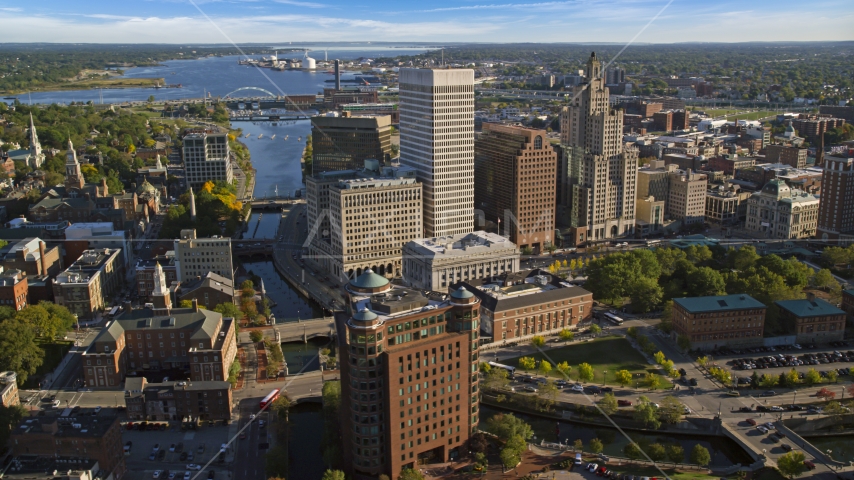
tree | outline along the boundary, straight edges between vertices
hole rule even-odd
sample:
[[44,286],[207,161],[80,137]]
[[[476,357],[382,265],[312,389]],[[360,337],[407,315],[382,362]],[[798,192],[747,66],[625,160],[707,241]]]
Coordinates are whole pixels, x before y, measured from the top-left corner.
[[767,374],[763,374],[759,381],[759,385],[763,388],[772,388],[778,384],[779,378],[778,376],[774,375]]
[[28,412],[22,405],[12,405],[8,407],[0,405],[0,441],[4,445],[9,441],[11,429],[18,425],[25,416],[27,416]]
[[542,336],[535,336],[531,338],[531,344],[536,348],[542,348],[545,344],[545,338]]
[[635,406],[633,416],[634,420],[651,429],[658,429],[661,425],[660,421],[659,421],[655,407],[648,401],[640,401]]
[[819,383],[821,381],[821,377],[818,371],[814,368],[810,368],[805,375],[804,379],[804,383],[809,386]]
[[505,444],[504,448],[501,450],[500,455],[502,462],[507,469],[512,468],[521,462],[521,454],[528,448],[524,438],[519,435],[513,435]]
[[193,307],[193,303],[192,300],[181,300],[179,303],[179,308],[191,308]]
[[629,460],[636,460],[642,457],[642,452],[639,446],[635,443],[631,442],[624,447],[623,452]]
[[572,367],[568,364],[569,363],[565,361],[563,362],[556,364],[556,368],[564,377],[569,378],[571,371]]
[[483,432],[478,432],[470,437],[469,444],[469,449],[474,452],[483,453],[487,452],[488,446],[488,440],[486,436]]
[[321,480],[345,480],[345,475],[343,471],[337,470],[326,470],[322,476]]
[[838,283],[828,269],[821,269],[814,275],[813,280],[813,285],[818,288],[826,290],[833,286],[838,285]]
[[558,393],[558,389],[552,381],[548,381],[539,387],[536,398],[537,400],[537,409],[541,411],[549,411],[556,400]]
[[30,305],[17,312],[15,318],[21,322],[31,327],[38,337],[52,340],[57,337],[59,333],[67,331],[74,323],[74,316],[64,307],[48,302],[43,302],[38,305]]
[[654,390],[660,387],[661,383],[661,377],[655,373],[649,372],[645,375],[644,383],[649,389]]
[[226,318],[233,318],[238,319],[242,317],[242,313],[240,311],[237,306],[230,302],[220,304],[214,307],[214,311],[221,314]]
[[486,362],[483,362],[479,364],[479,370],[486,375],[490,373],[492,369],[490,364]]
[[497,414],[490,418],[486,423],[486,430],[495,435],[502,441],[507,442],[511,438],[515,436],[519,436],[524,440],[533,437],[533,432],[532,427],[512,414],[507,414]]
[[687,280],[687,285],[689,296],[707,296],[720,295],[726,293],[726,284],[722,275],[717,271],[708,267],[701,267],[691,273]]
[[594,335],[598,335],[603,330],[598,325],[594,324],[589,327],[589,332]]
[[521,357],[518,362],[519,368],[520,368],[526,371],[530,371],[536,368],[536,360],[532,357]]
[[698,357],[696,361],[700,367],[704,367],[707,365],[708,361],[708,357],[706,356],[700,356],[702,357]]
[[666,447],[667,458],[670,462],[677,463],[684,463],[684,449],[678,444],[668,444]]
[[711,460],[710,452],[706,448],[699,444],[695,444],[692,450],[690,456],[690,462],[701,466],[705,466],[709,464]]
[[421,470],[409,468],[403,468],[399,476],[399,480],[424,480],[424,478],[420,471]]
[[837,383],[838,378],[838,374],[837,371],[831,369],[826,372],[826,377],[825,377],[829,383]]
[[0,323],[0,369],[16,372],[19,385],[23,385],[31,374],[35,373],[36,369],[43,364],[44,351],[36,345],[35,340],[36,336],[32,328],[16,318]]
[[799,381],[799,376],[797,371],[793,367],[790,371],[785,373],[785,383],[781,382],[781,385],[790,388],[794,387]]
[[836,394],[825,387],[823,387],[816,393],[816,397],[822,400],[829,400],[835,398]]
[[630,384],[632,380],[632,373],[627,370],[619,370],[615,372],[615,379],[621,386],[625,386]]
[[637,279],[629,288],[629,293],[632,311],[636,313],[646,313],[651,311],[662,302],[664,292],[657,279],[643,277]]
[[618,405],[616,397],[611,393],[607,393],[600,399],[598,403],[599,407],[605,415],[611,415],[618,410]]
[[807,469],[804,463],[805,459],[805,456],[803,452],[797,450],[793,450],[777,458],[777,464],[778,468],[782,474],[790,478],[794,478],[802,474]]
[[576,439],[573,444],[574,450],[580,453],[583,453],[583,443],[581,439]]
[[544,376],[548,376],[552,369],[552,368],[551,364],[545,359],[540,362],[538,369],[539,373]]
[[658,410],[659,419],[664,423],[675,424],[680,422],[684,413],[684,407],[679,400],[672,396],[667,396],[661,400]]
[[592,453],[597,454],[602,452],[604,448],[602,441],[597,438],[592,438],[588,444],[588,450]]
[[679,334],[677,337],[677,345],[683,352],[689,350],[691,347],[690,336],[683,334]]
[[491,370],[487,373],[484,385],[484,387],[488,389],[505,389],[510,382],[509,373],[504,368],[496,368]]
[[264,339],[264,333],[258,330],[253,330],[255,331],[250,332],[250,337],[251,341],[255,343],[259,342]]
[[570,330],[566,329],[562,329],[559,333],[559,339],[566,342],[571,341],[574,339],[574,334],[575,333]]
[[664,362],[666,358],[664,353],[660,351],[659,351],[654,354],[654,358],[656,362],[658,365],[662,365]]
[[647,449],[647,453],[651,460],[656,461],[660,461],[664,460],[667,456],[666,450],[664,446],[658,443],[652,443]]
[[637,339],[639,334],[638,328],[633,326],[634,327],[629,327],[626,332],[626,335],[631,338]]
[[584,381],[592,381],[594,377],[594,370],[592,366],[588,363],[584,362],[578,366],[578,372],[579,380]]

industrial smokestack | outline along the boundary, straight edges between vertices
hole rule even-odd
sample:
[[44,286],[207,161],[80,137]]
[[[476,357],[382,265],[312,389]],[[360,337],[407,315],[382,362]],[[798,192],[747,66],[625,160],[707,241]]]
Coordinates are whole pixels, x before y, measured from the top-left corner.
[[334,63],[335,88],[337,92],[339,90],[341,89],[340,78],[340,60],[336,59],[335,58]]

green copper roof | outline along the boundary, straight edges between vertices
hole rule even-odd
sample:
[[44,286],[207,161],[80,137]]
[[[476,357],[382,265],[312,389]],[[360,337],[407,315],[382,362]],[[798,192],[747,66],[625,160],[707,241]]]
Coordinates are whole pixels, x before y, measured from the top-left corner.
[[474,294],[466,289],[465,287],[460,287],[460,288],[452,293],[451,292],[451,297],[453,298],[464,299],[470,298],[474,296]]
[[766,308],[766,306],[757,300],[750,296],[745,294],[736,294],[732,295],[696,297],[678,298],[672,300],[687,311],[693,313],[738,310],[750,308]]
[[779,301],[774,303],[798,317],[806,317],[832,315],[841,315],[846,313],[832,304],[822,299],[816,298],[812,300],[806,299]]
[[353,319],[359,321],[372,321],[378,318],[377,315],[366,308],[364,308],[358,312],[353,315]]
[[370,289],[383,287],[389,284],[389,281],[384,277],[375,273],[370,269],[366,269],[363,274],[352,280],[350,284],[355,287],[360,288]]

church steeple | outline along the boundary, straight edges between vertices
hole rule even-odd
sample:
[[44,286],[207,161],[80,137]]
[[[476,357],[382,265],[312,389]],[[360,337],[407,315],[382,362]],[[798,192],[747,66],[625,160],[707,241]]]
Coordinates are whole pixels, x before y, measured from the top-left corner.
[[160,169],[164,168],[162,166],[161,159],[159,154],[157,154],[156,161],[156,169],[160,170]]
[[66,175],[65,188],[71,188],[82,189],[84,185],[84,178],[81,171],[80,165],[77,159],[76,152],[70,138],[68,144],[67,158],[65,168]]
[[32,155],[38,157],[42,155],[41,147],[40,143],[38,139],[37,133],[33,118],[32,113],[30,113],[30,148]]
[[195,221],[196,219],[196,210],[195,199],[192,187],[191,186],[189,190],[190,200],[190,211],[191,221]]
[[150,298],[151,302],[154,306],[153,311],[154,315],[169,315],[172,307],[170,292],[166,284],[166,280],[165,275],[158,261],[155,266],[155,270],[153,276],[154,286]]

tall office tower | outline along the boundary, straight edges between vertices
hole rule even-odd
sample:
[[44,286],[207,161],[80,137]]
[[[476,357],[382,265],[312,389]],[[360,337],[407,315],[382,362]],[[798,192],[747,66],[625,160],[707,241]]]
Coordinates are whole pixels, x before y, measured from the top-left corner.
[[472,232],[474,227],[474,98],[473,90],[474,72],[470,69],[401,69],[399,74],[400,102],[401,163],[414,167],[423,186],[425,238]]
[[601,65],[593,52],[587,62],[586,73],[587,83],[575,88],[571,105],[564,108],[561,114],[561,136],[564,147],[567,178],[558,180],[566,182],[568,189],[567,202],[562,207],[567,216],[573,242],[577,244],[633,235],[635,225],[635,192],[638,151],[622,141],[623,111],[611,109],[609,102],[609,91],[602,76]]
[[849,243],[854,237],[854,158],[836,155],[826,155],[823,169],[818,219],[816,237],[821,240],[844,240]]
[[557,160],[557,154],[548,141],[545,131],[534,129],[490,123],[483,123],[483,132],[475,142],[475,206],[482,210],[488,220],[504,222],[504,234],[521,249],[530,248],[537,254],[554,241],[555,209],[555,179]]
[[391,157],[391,117],[386,115],[350,117],[350,112],[344,112],[343,117],[325,116],[312,117],[312,174],[318,174],[323,172],[360,169],[368,159],[375,159],[381,163],[387,163]]
[[218,132],[210,130],[194,132],[185,136],[183,140],[183,158],[186,180],[189,187],[200,189],[208,180],[221,180],[231,185],[234,178],[230,157],[230,151],[226,132]]
[[179,282],[184,282],[194,279],[204,277],[209,271],[233,281],[234,275],[232,257],[231,238],[225,237],[197,238],[195,229],[186,229],[180,231],[180,239],[174,239],[174,249],[177,268],[177,274]]
[[336,314],[341,364],[341,416],[342,455],[346,472],[355,478],[375,478],[382,474],[396,480],[404,468],[422,468],[427,464],[453,461],[467,454],[466,443],[478,424],[478,347],[480,300],[470,291],[460,287],[441,299],[420,290],[397,286],[368,269],[344,287],[348,298],[347,311]]

